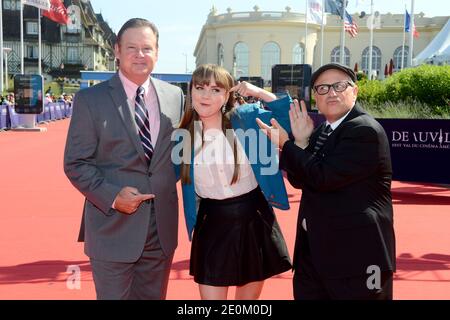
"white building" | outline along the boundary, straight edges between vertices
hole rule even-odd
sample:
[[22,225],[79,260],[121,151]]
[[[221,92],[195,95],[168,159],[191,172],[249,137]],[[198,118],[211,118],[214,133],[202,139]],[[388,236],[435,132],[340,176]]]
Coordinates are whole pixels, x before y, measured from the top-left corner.
[[[267,81],[271,81],[271,67],[276,64],[291,64],[304,63],[304,51],[306,47],[306,63],[311,64],[314,70],[320,66],[321,25],[308,23],[307,34],[305,38],[305,14],[292,12],[288,6],[283,12],[265,11],[260,11],[256,5],[251,12],[233,12],[231,8],[227,8],[227,13],[218,14],[215,8],[212,8],[202,29],[194,53],[197,65],[205,63],[216,63],[222,65],[233,73],[236,78],[243,76],[261,76]],[[403,14],[388,14],[381,15],[381,22],[380,29],[374,29],[373,56],[373,68],[382,78],[385,66],[393,58],[395,70],[399,69],[401,65],[404,18]],[[359,70],[368,71],[369,43],[370,31],[367,25],[367,16],[360,19],[358,13],[351,16],[358,26],[358,36],[352,39],[347,32],[345,37],[345,63],[352,68],[357,64]],[[413,48],[415,56],[425,48],[439,32],[448,20],[450,16],[426,17],[422,13],[415,15],[415,24],[421,36],[415,39]],[[340,50],[342,22],[339,16],[328,15],[326,25],[324,29],[324,50],[323,63],[340,62]],[[407,33],[404,55],[404,66],[407,67],[409,49]]]

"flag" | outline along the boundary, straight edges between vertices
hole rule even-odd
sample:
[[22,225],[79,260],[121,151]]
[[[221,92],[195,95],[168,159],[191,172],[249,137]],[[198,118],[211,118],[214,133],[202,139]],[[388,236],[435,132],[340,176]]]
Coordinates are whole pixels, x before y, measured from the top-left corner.
[[[327,12],[342,17],[342,10],[346,11],[345,12],[344,17],[345,30],[349,33],[351,37],[356,37],[356,36],[358,32],[358,27],[356,23],[353,20],[350,14],[345,10],[343,5],[344,1],[345,0],[325,0],[325,8],[324,6],[325,12]],[[346,1],[347,5],[348,1]]]
[[40,9],[45,10],[49,10],[50,8],[50,0],[22,0],[22,3],[25,5],[33,6]]
[[[405,16],[405,24],[404,29],[405,27],[405,32],[410,32],[410,24],[411,18],[407,10],[406,9]],[[413,24],[413,36],[416,38],[418,38],[420,34],[419,33],[416,29],[415,24]]]
[[344,21],[345,31],[347,31],[353,39],[358,33],[358,27],[356,23],[353,20],[350,14],[346,11],[345,12]]
[[343,0],[325,0],[325,6],[324,8],[325,12],[330,13],[333,15],[337,15],[342,17]]
[[[308,15],[308,23],[314,23],[322,25],[322,24],[326,25],[326,17],[327,16],[323,15],[323,11],[321,0],[308,0],[308,5],[309,11],[307,17]],[[323,16],[323,21],[322,19]]]
[[43,12],[43,15],[50,19],[51,20],[56,22],[60,24],[66,25],[68,22],[68,17],[67,10],[61,0],[50,0],[51,6],[52,7],[48,10]]

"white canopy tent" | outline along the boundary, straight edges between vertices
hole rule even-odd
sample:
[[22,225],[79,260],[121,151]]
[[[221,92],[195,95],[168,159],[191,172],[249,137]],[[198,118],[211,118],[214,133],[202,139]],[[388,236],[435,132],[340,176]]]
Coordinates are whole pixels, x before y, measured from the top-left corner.
[[429,44],[426,48],[413,59],[413,65],[417,66],[423,63],[440,64],[450,64],[450,18],[442,29]]

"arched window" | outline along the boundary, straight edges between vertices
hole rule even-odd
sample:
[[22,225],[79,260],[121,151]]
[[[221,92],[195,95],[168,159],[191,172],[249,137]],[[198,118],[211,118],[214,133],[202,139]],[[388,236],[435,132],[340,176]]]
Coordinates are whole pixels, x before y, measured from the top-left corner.
[[[376,70],[378,75],[385,71],[383,70],[385,69],[381,70],[381,51],[378,47],[374,46],[372,48],[372,70]],[[367,74],[368,74],[369,64],[369,47],[367,47],[363,50],[362,57],[362,63],[361,67],[363,71]]]
[[281,58],[280,48],[278,44],[274,42],[268,42],[262,47],[261,62],[261,77],[267,82],[267,86],[271,80],[271,76],[272,66],[280,63],[280,56]]
[[402,49],[404,49],[403,52],[403,67],[406,68],[407,66],[408,61],[409,47],[405,45],[404,48],[401,46],[397,48],[394,52],[394,68],[395,70],[399,70],[401,69],[402,53]]
[[[340,46],[338,46],[334,48],[331,53],[331,59],[330,59],[332,63],[340,63]],[[350,66],[350,51],[346,46],[344,49],[345,56],[344,54],[344,59],[345,65]]]
[[304,62],[304,48],[303,44],[299,43],[294,46],[292,54],[292,63],[295,64],[303,64]]
[[218,52],[217,63],[218,65],[223,67],[224,65],[224,49],[222,44],[220,42],[218,45]]
[[241,42],[239,42],[235,45],[234,49],[233,64],[233,68],[235,68],[235,73],[236,78],[240,78],[242,76],[248,76],[249,70],[249,51],[248,47],[245,43]]

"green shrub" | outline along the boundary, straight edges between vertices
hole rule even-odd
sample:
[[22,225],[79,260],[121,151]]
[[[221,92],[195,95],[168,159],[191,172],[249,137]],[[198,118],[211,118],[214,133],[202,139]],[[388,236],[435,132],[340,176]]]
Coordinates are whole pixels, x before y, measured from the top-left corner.
[[417,119],[450,119],[450,108],[441,108],[440,110],[436,110],[436,108],[420,102],[415,101],[411,101],[407,103],[403,102],[386,102],[380,105],[375,105],[365,102],[361,102],[361,106],[371,115],[376,118],[394,118]]
[[374,81],[361,80],[358,84],[359,88],[358,101],[379,117],[403,117],[420,118],[449,118],[450,110],[450,66],[421,65],[420,67],[406,69],[396,73],[383,81],[373,80]]
[[362,81],[367,80],[367,76],[363,71],[358,71],[356,74],[358,83],[360,81]]
[[359,90],[358,95],[358,100],[361,102],[367,102],[376,105],[381,103],[387,101],[387,98],[385,92],[385,86],[381,81],[375,80],[370,81],[366,80],[363,80],[358,83]]
[[385,93],[389,100],[394,102],[405,101],[419,101],[431,106],[447,106],[450,99],[450,66],[421,65],[420,67],[406,69],[393,75],[385,80]]
[[62,91],[60,84],[55,81],[51,82],[48,82],[44,83],[44,92],[47,93],[50,89],[50,92],[56,96],[57,96],[61,95]]

